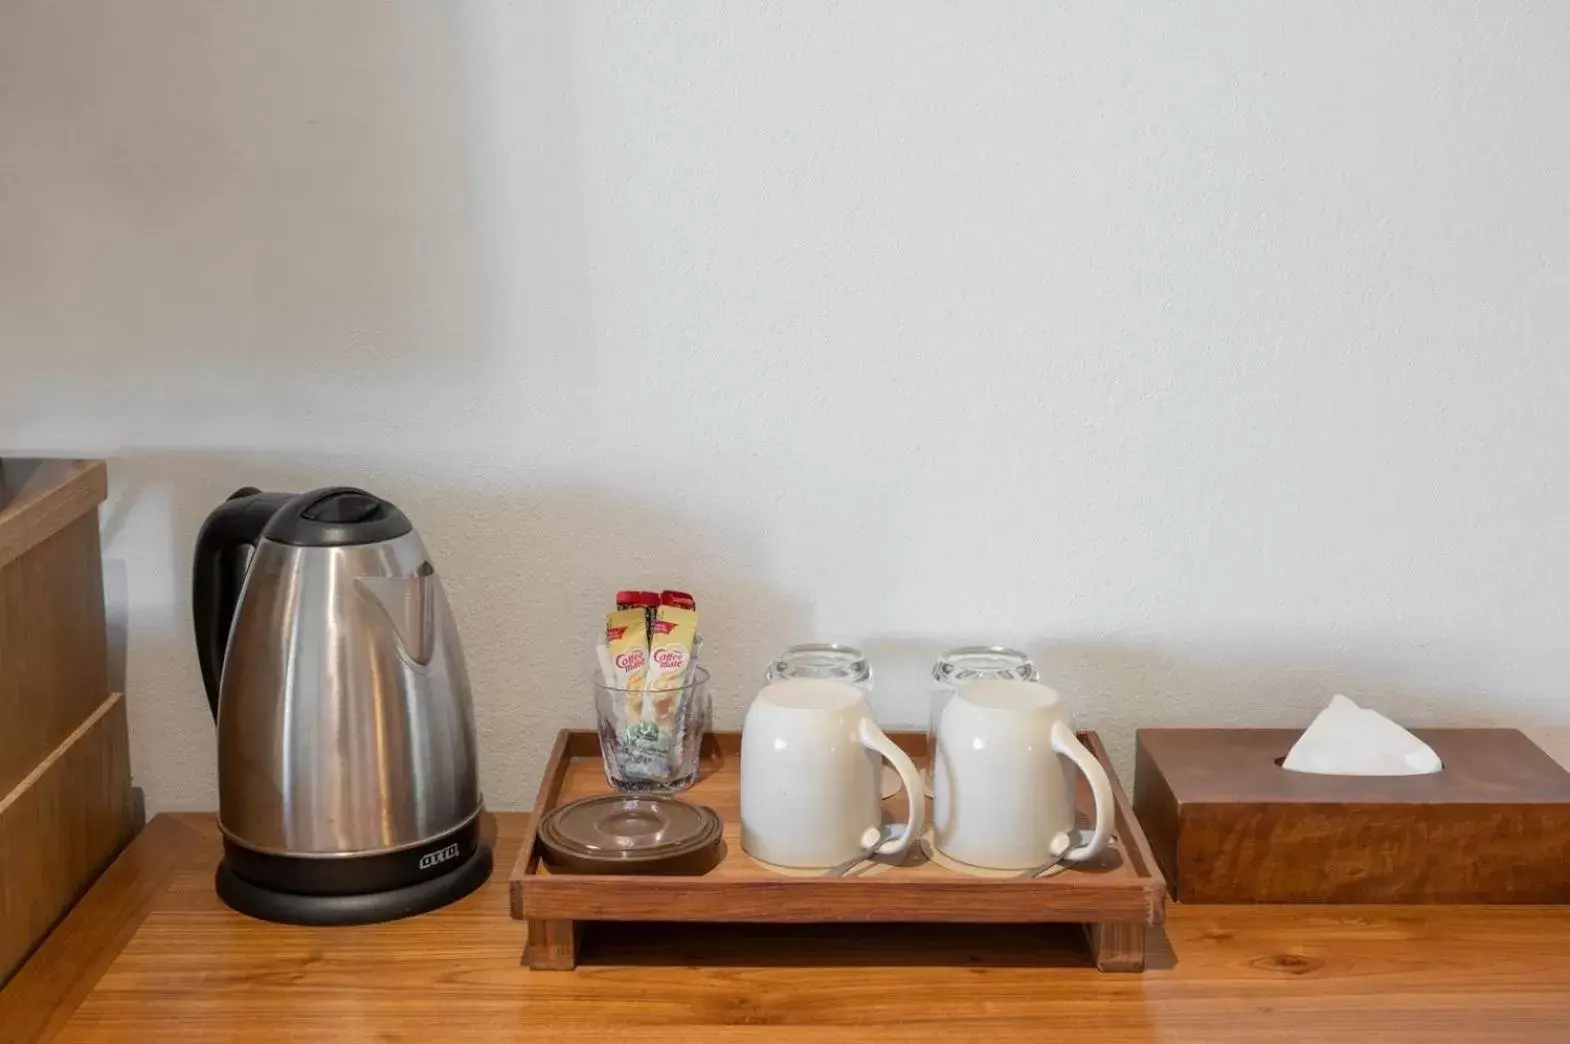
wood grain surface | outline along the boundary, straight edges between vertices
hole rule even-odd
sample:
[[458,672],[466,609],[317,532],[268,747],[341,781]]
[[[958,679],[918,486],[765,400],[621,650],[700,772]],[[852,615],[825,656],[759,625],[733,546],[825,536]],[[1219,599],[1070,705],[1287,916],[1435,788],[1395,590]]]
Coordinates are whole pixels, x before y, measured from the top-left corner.
[[[919,926],[651,925],[589,927],[576,972],[531,972],[517,963],[524,925],[508,916],[507,883],[499,873],[479,892],[448,909],[404,922],[344,930],[265,926],[224,909],[211,891],[211,874],[222,850],[210,816],[159,816],[0,996],[0,1022],[7,1044],[117,1044],[219,1042],[266,1044],[590,1041],[711,1042],[957,1041],[1238,1042],[1564,1042],[1570,1021],[1570,909],[1514,907],[1173,907],[1164,929],[1152,929],[1152,963],[1142,977],[1096,973],[1078,929],[1070,927]],[[529,818],[497,815],[498,865],[515,858]]]
[[109,696],[108,651],[97,515],[89,511],[38,542],[25,554],[0,567],[0,796],[6,793],[56,747]]
[[138,826],[131,796],[126,711],[122,696],[110,696],[59,748],[0,800],[0,982],[5,981],[48,930],[61,918],[110,859],[119,852]]
[[[626,877],[554,874],[526,849],[514,870],[512,908],[519,917],[542,919],[815,922],[827,921],[1058,922],[1108,921],[1158,923],[1164,914],[1165,886],[1143,841],[1132,841],[1093,864],[1037,880],[980,878],[958,873],[927,859],[914,847],[903,864],[875,873],[832,879],[785,876],[752,860],[741,848],[739,826],[739,735],[715,733],[705,750],[700,780],[681,797],[714,808],[724,820],[725,853],[720,865],[702,877]],[[580,798],[610,792],[593,734],[573,733],[557,743],[564,756],[546,768],[538,811]],[[920,763],[925,759],[925,734],[898,732],[889,734]],[[1138,833],[1127,798],[1118,788],[1120,838]],[[886,819],[902,823],[909,813],[903,792],[885,802]],[[1091,798],[1081,779],[1079,801],[1088,820]],[[1099,740],[1089,737],[1095,751],[1105,760]]]
[[1412,730],[1416,736],[1429,744],[1442,759],[1444,771],[1427,775],[1370,777],[1331,775],[1286,771],[1278,764],[1302,733],[1293,729],[1188,727],[1138,729],[1140,745],[1154,758],[1171,786],[1187,801],[1201,803],[1290,804],[1341,803],[1428,805],[1518,803],[1562,804],[1570,798],[1570,773],[1519,730],[1510,728],[1441,728]]
[[1299,735],[1292,730],[1166,728],[1139,730],[1136,755],[1136,810],[1178,898],[1187,902],[1570,902],[1570,774],[1522,733],[1511,729],[1416,729],[1441,757],[1445,769],[1434,775],[1395,777],[1327,776],[1284,771],[1276,762]]
[[198,830],[176,816],[158,816],[130,844],[0,992],[0,1024],[6,1035],[0,1039],[26,1044],[53,1038],[130,940],[143,919],[162,898],[173,874],[189,867],[205,841]]
[[97,507],[107,497],[107,468],[101,460],[23,459],[11,458],[4,462],[9,497],[0,507],[0,568],[56,533],[73,521]]
[[98,461],[8,459],[3,463],[9,497],[0,506],[0,984],[4,981],[135,830],[137,814],[130,790],[125,706],[120,696],[111,696],[97,506],[106,496],[106,468]]

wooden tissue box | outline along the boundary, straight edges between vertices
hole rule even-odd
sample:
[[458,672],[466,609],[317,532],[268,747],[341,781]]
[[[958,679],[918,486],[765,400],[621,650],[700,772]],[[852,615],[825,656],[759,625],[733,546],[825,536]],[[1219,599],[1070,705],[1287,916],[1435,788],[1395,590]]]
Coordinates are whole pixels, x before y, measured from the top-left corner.
[[1440,774],[1404,777],[1355,777],[1312,775],[1286,771],[1278,764],[1301,733],[1288,729],[1157,728],[1138,731],[1134,809],[1177,900],[1202,903],[1570,903],[1570,774],[1523,734],[1513,729],[1418,729],[1413,732],[1432,747],[1445,764]]

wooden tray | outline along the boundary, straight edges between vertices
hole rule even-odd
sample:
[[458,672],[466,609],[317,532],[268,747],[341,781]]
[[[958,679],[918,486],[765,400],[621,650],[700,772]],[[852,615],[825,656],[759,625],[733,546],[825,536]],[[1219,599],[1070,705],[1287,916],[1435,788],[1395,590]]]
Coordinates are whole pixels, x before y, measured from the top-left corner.
[[[1162,923],[1167,888],[1099,737],[1092,731],[1079,736],[1106,769],[1116,800],[1115,829],[1120,857],[1096,869],[1075,869],[1037,880],[981,878],[952,871],[915,854],[903,865],[860,876],[835,879],[785,876],[755,863],[741,848],[739,837],[739,732],[706,736],[699,781],[681,797],[714,808],[725,821],[726,853],[720,865],[706,875],[693,877],[592,876],[552,874],[540,858],[534,826],[552,808],[578,798],[608,791],[595,732],[562,730],[547,765],[531,823],[510,878],[511,916],[529,923],[523,962],[535,969],[575,968],[584,921],[1076,923],[1084,926],[1097,967],[1104,971],[1142,971],[1146,927]],[[926,734],[895,732],[890,737],[920,765],[926,761]],[[885,802],[889,817],[903,821],[907,807],[903,793]],[[1082,779],[1077,799],[1081,818],[1088,821],[1090,795]]]

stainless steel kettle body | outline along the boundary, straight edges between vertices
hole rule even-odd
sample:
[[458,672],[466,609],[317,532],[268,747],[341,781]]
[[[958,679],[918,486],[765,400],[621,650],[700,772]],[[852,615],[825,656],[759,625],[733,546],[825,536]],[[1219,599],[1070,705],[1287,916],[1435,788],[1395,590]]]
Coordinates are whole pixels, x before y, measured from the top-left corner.
[[397,508],[357,489],[333,488],[296,496],[242,490],[210,517],[199,539],[194,574],[198,648],[217,724],[221,823],[227,868],[246,885],[303,896],[361,895],[409,888],[451,872],[475,855],[480,801],[470,686],[450,606],[419,536]]

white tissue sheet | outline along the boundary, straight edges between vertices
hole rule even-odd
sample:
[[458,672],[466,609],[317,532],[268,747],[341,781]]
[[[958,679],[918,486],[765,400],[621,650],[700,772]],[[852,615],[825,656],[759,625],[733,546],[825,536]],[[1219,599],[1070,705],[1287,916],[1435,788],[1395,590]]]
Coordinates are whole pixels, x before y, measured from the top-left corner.
[[1441,771],[1442,763],[1431,747],[1391,720],[1374,711],[1360,707],[1344,695],[1337,694],[1303,733],[1283,761],[1284,769],[1306,773],[1341,775],[1384,776],[1427,774]]

